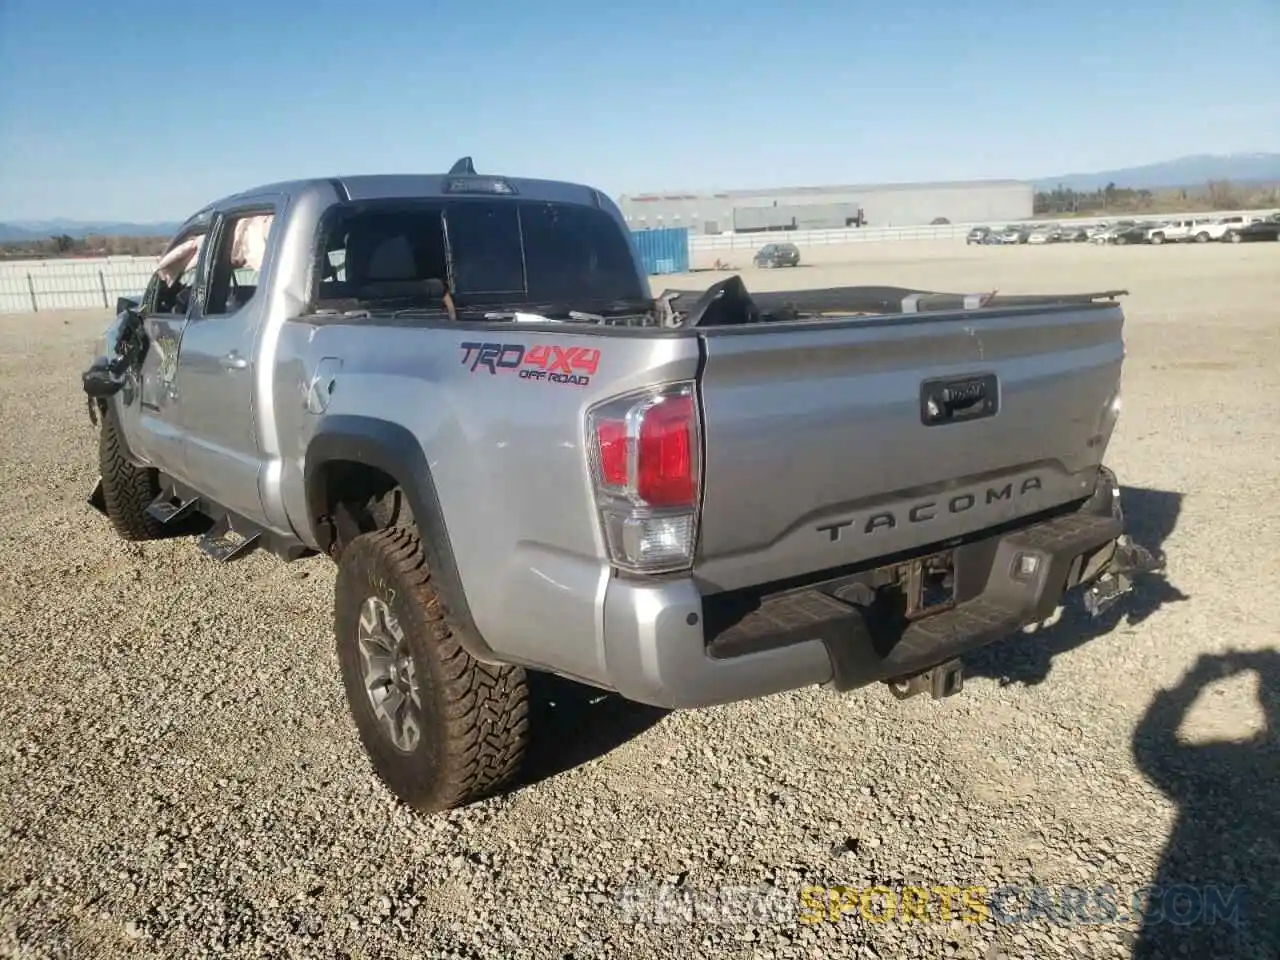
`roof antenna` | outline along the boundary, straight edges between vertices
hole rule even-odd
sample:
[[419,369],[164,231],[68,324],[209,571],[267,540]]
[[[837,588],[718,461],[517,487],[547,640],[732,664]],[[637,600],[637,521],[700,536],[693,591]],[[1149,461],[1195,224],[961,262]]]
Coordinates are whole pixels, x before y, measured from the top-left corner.
[[470,156],[465,156],[455,162],[448,172],[449,175],[475,175],[476,171]]

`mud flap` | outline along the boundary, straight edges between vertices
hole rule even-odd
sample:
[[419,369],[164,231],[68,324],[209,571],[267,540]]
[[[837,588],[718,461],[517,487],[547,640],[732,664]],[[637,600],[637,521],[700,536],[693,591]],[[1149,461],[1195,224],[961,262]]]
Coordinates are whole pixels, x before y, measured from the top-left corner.
[[86,502],[105,517],[107,515],[102,478],[98,477],[92,490]]

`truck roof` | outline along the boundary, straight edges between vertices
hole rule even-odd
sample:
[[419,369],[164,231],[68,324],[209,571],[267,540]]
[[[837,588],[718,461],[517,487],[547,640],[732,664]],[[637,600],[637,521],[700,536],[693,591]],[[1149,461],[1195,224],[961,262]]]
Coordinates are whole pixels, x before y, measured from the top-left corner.
[[[297,197],[320,191],[327,199],[335,191],[343,200],[359,201],[401,197],[428,199],[445,196],[486,194],[496,198],[509,197],[548,201],[586,204],[602,209],[613,209],[615,204],[604,194],[590,185],[566,181],[476,173],[469,158],[461,158],[448,173],[389,173],[307,178],[262,184],[218,198],[203,207],[184,221],[183,228],[209,215],[213,209],[266,194],[279,193]],[[470,180],[475,186],[471,189],[448,190],[445,183]],[[493,189],[495,183],[505,184],[507,189]]]

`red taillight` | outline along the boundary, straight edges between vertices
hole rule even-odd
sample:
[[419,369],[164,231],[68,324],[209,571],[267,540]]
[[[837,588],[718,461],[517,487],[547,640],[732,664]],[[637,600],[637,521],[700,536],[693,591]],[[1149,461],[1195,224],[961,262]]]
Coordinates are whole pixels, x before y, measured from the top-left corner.
[[595,499],[610,560],[618,567],[637,573],[671,572],[690,569],[696,551],[701,479],[700,428],[694,381],[682,381],[610,398],[592,406],[587,413],[587,441]]
[[647,504],[660,507],[692,505],[697,497],[693,463],[694,406],[692,395],[685,394],[667,397],[648,409],[641,420],[637,445],[637,493]]
[[596,438],[601,477],[604,483],[613,487],[625,487],[628,479],[626,423],[621,419],[602,419],[596,422]]

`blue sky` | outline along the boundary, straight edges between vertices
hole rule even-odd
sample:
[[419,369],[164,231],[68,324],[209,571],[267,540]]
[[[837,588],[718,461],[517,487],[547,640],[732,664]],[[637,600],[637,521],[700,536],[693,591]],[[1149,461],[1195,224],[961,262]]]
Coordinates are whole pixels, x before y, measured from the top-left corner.
[[482,170],[587,181],[613,194],[664,189],[1040,176],[1125,166],[1196,153],[1280,151],[1280,2],[1276,0],[1077,0],[917,0],[771,3],[656,0],[644,5],[562,0],[484,3],[449,0],[309,0],[298,3],[0,0],[0,219],[180,219],[210,199],[260,183],[299,176],[440,170],[467,153]]

